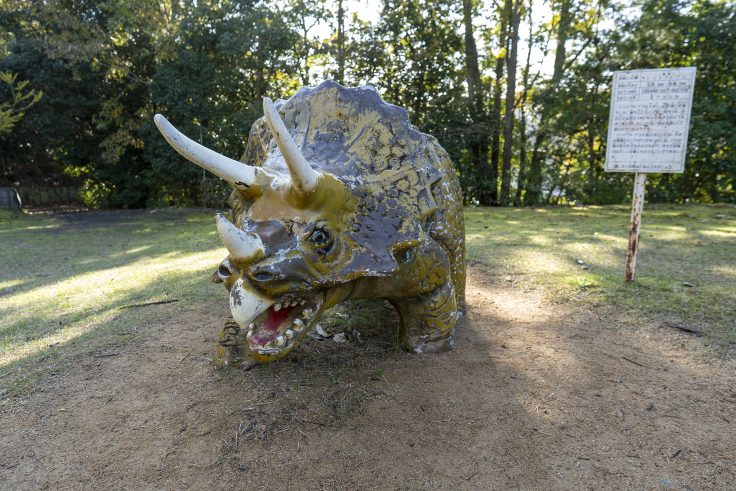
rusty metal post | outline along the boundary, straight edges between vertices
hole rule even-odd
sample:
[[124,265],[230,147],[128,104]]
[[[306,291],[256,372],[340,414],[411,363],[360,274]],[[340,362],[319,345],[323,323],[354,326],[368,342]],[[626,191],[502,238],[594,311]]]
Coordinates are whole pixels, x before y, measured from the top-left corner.
[[633,196],[628,250],[625,274],[625,282],[632,282],[635,276],[636,260],[638,249],[641,220],[644,201],[647,173],[635,173]]

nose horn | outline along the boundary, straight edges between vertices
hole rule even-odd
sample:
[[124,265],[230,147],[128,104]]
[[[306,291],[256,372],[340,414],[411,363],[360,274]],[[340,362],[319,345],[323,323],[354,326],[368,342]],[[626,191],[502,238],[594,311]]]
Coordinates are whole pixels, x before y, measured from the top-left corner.
[[257,260],[264,256],[265,252],[263,244],[260,238],[255,234],[246,232],[238,228],[222,215],[217,213],[216,219],[217,229],[220,236],[233,261],[249,263]]

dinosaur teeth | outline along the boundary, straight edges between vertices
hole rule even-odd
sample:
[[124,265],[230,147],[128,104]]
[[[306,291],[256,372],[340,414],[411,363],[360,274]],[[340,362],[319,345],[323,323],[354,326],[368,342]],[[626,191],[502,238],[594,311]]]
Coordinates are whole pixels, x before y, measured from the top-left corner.
[[308,319],[312,314],[312,312],[313,312],[311,308],[308,308],[303,310],[301,315],[304,319]]
[[246,339],[249,340],[252,338],[253,334],[253,330],[251,330],[253,329],[249,330],[246,336]]
[[249,325],[249,329],[252,331],[253,330],[255,326],[254,327],[254,323],[250,323]]
[[328,338],[331,337],[331,334],[327,333],[324,329],[321,324],[317,324],[315,328],[315,330],[320,336],[324,338]]
[[300,331],[304,329],[304,324],[302,320],[298,318],[297,318],[293,320],[293,324],[294,328],[296,331]]
[[274,311],[278,311],[282,308],[282,304],[280,303],[276,303],[273,308],[274,308]]
[[282,347],[286,344],[286,340],[284,336],[283,335],[279,335],[279,336],[275,338],[274,342],[276,346],[281,347]]
[[296,333],[291,329],[287,329],[284,334],[286,337],[287,338],[290,340],[294,338]]

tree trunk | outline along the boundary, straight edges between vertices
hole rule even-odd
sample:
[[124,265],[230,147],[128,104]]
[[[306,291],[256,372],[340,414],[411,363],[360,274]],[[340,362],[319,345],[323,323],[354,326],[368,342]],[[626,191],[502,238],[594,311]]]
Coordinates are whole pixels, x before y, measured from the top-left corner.
[[[591,110],[591,114],[587,122],[587,140],[588,152],[587,187],[587,195],[588,203],[592,203],[594,199],[597,185],[597,156],[594,148],[596,131],[594,129],[597,122],[595,111]],[[591,108],[595,108],[599,87],[597,83],[591,91],[591,100],[590,104]]]
[[466,76],[468,87],[468,96],[470,104],[471,126],[468,149],[471,157],[475,179],[475,196],[481,205],[490,205],[494,203],[489,189],[497,187],[495,181],[493,181],[488,163],[488,140],[483,88],[481,81],[476,44],[474,38],[472,20],[472,0],[463,0],[463,7],[465,34]]
[[[307,46],[306,51],[303,61],[304,66],[303,71],[301,75],[303,85],[309,85],[310,72],[311,68],[309,63],[310,53],[311,50]],[[303,20],[302,29],[302,41],[308,46],[309,40],[308,33],[309,29],[307,27],[305,22]]]
[[256,69],[254,89],[254,100],[257,108],[262,102],[262,98],[265,94],[266,90],[265,75],[265,63],[263,59],[262,47],[264,43],[260,39],[257,46],[258,54],[258,64]]
[[503,76],[505,60],[507,53],[507,27],[509,18],[508,14],[511,10],[512,0],[504,0],[504,5],[501,14],[501,23],[499,35],[499,53],[496,60],[493,101],[493,105],[491,117],[491,172],[492,188],[490,188],[490,199],[492,204],[498,205],[498,192],[497,188],[500,148],[501,106],[501,80]]
[[555,55],[555,59],[552,78],[552,83],[555,84],[559,82],[562,76],[562,72],[566,57],[566,44],[568,39],[571,22],[571,0],[561,0],[560,5],[560,14],[557,32],[557,41]]
[[521,205],[521,198],[524,187],[524,183],[526,171],[526,162],[527,158],[526,147],[526,124],[524,107],[522,105],[521,109],[519,135],[520,141],[519,164],[519,170],[518,181],[514,199],[513,206],[517,207]]
[[522,2],[521,0],[516,0],[511,15],[509,34],[510,51],[507,57],[507,79],[504,124],[504,144],[502,170],[501,189],[500,204],[503,206],[509,206],[510,200],[511,159],[513,150],[513,128],[514,120],[513,115],[515,106],[516,94],[516,77],[519,33],[518,32],[520,23]]
[[343,0],[338,0],[338,19],[337,42],[337,61],[338,65],[337,82],[344,85],[345,63],[344,36],[344,17]]
[[531,64],[531,54],[534,42],[534,37],[532,15],[533,0],[529,0],[529,4],[527,10],[527,16],[529,23],[529,35],[526,64],[523,70],[523,91],[519,102],[520,112],[519,147],[519,171],[516,191],[513,205],[517,207],[521,206],[522,198],[522,193],[525,188],[527,156],[527,125],[525,107],[529,91],[529,79]]
[[542,140],[538,132],[535,136],[529,171],[526,184],[526,192],[524,198],[524,206],[532,206],[538,204],[541,197],[541,185],[543,181],[542,168],[543,157],[541,147]]
[[[545,127],[549,114],[543,109],[540,115],[540,119],[531,161],[526,195],[524,201],[526,205],[533,205],[539,203],[542,194],[544,154],[543,149],[547,134]],[[562,77],[566,54],[566,46],[572,21],[571,12],[571,6],[572,0],[560,0],[560,12],[557,29],[557,38],[554,67],[551,82],[552,87],[557,85]]]
[[589,124],[587,131],[588,161],[588,166],[586,179],[588,204],[592,203],[595,195],[596,183],[596,157],[594,149],[595,136],[591,128],[592,124]]
[[[465,31],[464,35],[466,60],[466,75],[468,86],[468,94],[474,110],[482,109],[482,93],[480,89],[480,75],[478,63],[478,57],[476,45],[474,38],[472,20],[472,0],[463,0],[463,5],[464,25]],[[477,106],[480,101],[481,106]]]

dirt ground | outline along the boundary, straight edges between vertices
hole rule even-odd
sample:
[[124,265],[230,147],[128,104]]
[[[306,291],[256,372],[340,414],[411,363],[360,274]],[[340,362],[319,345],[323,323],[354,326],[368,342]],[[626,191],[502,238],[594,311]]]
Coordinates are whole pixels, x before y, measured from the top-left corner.
[[143,333],[127,344],[89,355],[69,372],[52,374],[27,398],[1,408],[0,477],[4,489],[226,488],[271,489],[735,489],[736,483],[736,365],[733,360],[713,361],[692,354],[698,342],[681,333],[652,326],[631,327],[614,312],[588,312],[567,304],[545,304],[537,294],[498,283],[474,265],[468,283],[469,324],[459,335],[455,351],[438,355],[413,355],[372,343],[315,341],[283,362],[247,371],[215,371],[212,361],[218,330],[227,310],[224,301],[199,310],[185,309],[166,324],[141,326]]

